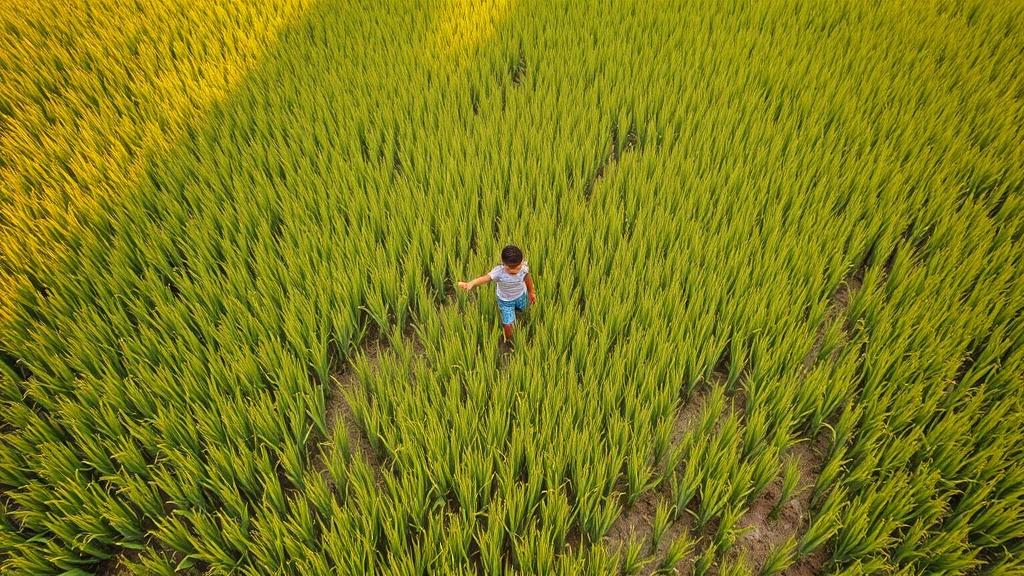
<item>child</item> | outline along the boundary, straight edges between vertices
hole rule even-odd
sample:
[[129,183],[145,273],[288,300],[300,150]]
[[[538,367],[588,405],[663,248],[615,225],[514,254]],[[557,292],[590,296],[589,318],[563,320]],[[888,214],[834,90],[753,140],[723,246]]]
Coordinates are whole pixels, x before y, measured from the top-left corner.
[[495,267],[488,273],[469,282],[459,282],[458,287],[468,291],[478,286],[492,281],[496,283],[497,303],[501,314],[505,343],[512,344],[512,326],[516,318],[515,314],[516,310],[525,310],[528,306],[536,301],[533,279],[529,272],[528,264],[523,260],[523,252],[513,244],[504,247],[501,253],[501,264]]

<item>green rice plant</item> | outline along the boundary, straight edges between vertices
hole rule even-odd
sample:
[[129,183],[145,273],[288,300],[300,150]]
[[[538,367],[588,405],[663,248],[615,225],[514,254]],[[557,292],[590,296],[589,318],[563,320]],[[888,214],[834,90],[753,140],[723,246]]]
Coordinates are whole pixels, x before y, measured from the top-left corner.
[[118,474],[116,484],[120,486],[119,494],[124,496],[133,506],[137,507],[142,516],[154,521],[163,516],[163,502],[160,493],[154,484],[146,481],[139,477],[129,473],[122,472]]
[[[652,445],[651,452],[651,466],[656,469],[664,467],[668,469],[678,463],[670,460],[672,451],[674,447],[672,441],[674,422],[671,418],[662,417],[656,420],[650,441]],[[671,414],[677,413],[676,401],[673,399],[672,408],[666,413]],[[636,419],[641,421],[644,419],[638,414]],[[634,409],[637,413],[640,410]]]
[[[830,418],[840,410],[841,404],[849,398],[858,378],[856,372],[859,366],[855,354],[844,354],[829,376],[828,383],[820,388],[824,391],[819,403],[815,406],[810,416],[809,427],[809,437],[815,437]],[[834,331],[831,326],[826,336],[826,346],[830,346],[828,339]],[[856,349],[856,343],[849,344]]]
[[837,450],[844,449],[851,437],[852,431],[854,427],[861,418],[862,410],[859,405],[851,404],[847,404],[841,412],[837,421],[831,429],[833,436],[828,455],[830,459]]
[[130,574],[141,576],[147,574],[151,574],[161,576],[173,576],[176,572],[176,565],[168,559],[164,552],[150,548],[141,551],[135,560],[123,560],[125,569]]
[[746,418],[742,432],[742,438],[743,454],[748,457],[754,457],[763,446],[763,440],[768,434],[768,420],[765,408],[757,407],[752,407],[747,410]]
[[592,543],[599,541],[609,529],[621,512],[621,506],[614,496],[603,496],[593,491],[587,494],[580,495],[577,503],[578,517],[582,531]]
[[443,536],[446,542],[439,548],[443,550],[448,550],[446,554],[451,563],[456,565],[469,563],[470,548],[472,544],[473,534],[471,525],[463,521],[460,516],[454,515],[449,515],[445,517],[448,522],[448,531]]
[[537,505],[531,496],[527,491],[513,487],[510,492],[505,493],[504,500],[506,507],[506,512],[505,527],[509,534],[518,534],[523,530],[528,519],[532,516]]
[[686,531],[682,531],[669,545],[659,566],[659,571],[666,573],[673,573],[680,562],[691,554],[695,548],[697,542],[691,539]]
[[674,509],[677,519],[688,507],[700,488],[700,466],[699,453],[695,451],[691,455],[686,464],[682,472],[673,474],[672,493],[673,511]]
[[[934,569],[944,565],[954,566],[958,569],[968,570],[981,565],[981,561],[965,553],[967,538],[964,526],[956,527],[938,532],[934,532],[922,529],[924,522],[916,522],[907,530],[907,539],[903,541],[895,548],[893,561],[911,565],[920,566],[927,569]],[[921,538],[928,538],[924,542]]]
[[500,500],[492,501],[490,506],[486,531],[478,530],[475,536],[476,545],[479,549],[481,564],[491,573],[499,573],[504,565],[503,552],[506,537],[504,527],[498,518],[505,512]]
[[778,474],[779,455],[777,450],[774,446],[770,446],[762,451],[750,465],[750,488],[745,501],[748,505],[758,498],[775,478]]
[[798,558],[805,557],[818,548],[835,535],[843,527],[842,523],[844,511],[843,506],[846,495],[845,489],[840,487],[830,493],[812,519],[809,527],[805,530],[797,548],[796,553]]
[[669,504],[664,501],[660,501],[656,507],[654,516],[652,520],[651,531],[650,550],[653,552],[657,551],[663,536],[668,528],[672,514],[672,510]]
[[792,456],[787,458],[784,464],[779,498],[773,506],[768,516],[771,520],[776,520],[782,508],[795,493],[800,481],[801,477],[798,460]]
[[1019,556],[1011,552],[1003,552],[993,561],[988,565],[983,573],[987,576],[998,574],[1009,574],[1016,575],[1020,573],[1023,567]]
[[726,386],[720,384],[714,386],[708,396],[704,408],[700,425],[698,429],[698,435],[703,438],[711,435],[720,416],[725,408]]
[[630,537],[627,541],[624,551],[622,555],[621,573],[625,575],[634,575],[644,568],[647,564],[651,562],[651,558],[644,555],[645,542],[631,533]]
[[695,515],[695,526],[698,531],[704,529],[712,519],[723,513],[728,505],[731,486],[727,478],[707,478],[701,486],[700,502]]
[[765,558],[758,573],[761,576],[772,576],[782,573],[793,565],[797,557],[797,548],[798,544],[795,536],[791,536],[780,544],[774,547]]
[[732,390],[738,383],[741,372],[744,370],[746,362],[746,348],[743,342],[741,342],[738,335],[735,333],[730,337],[729,344],[729,354],[728,373],[726,381],[726,392]]
[[701,554],[695,559],[693,567],[693,574],[696,576],[702,576],[706,575],[715,563],[717,552],[716,547],[712,544],[707,546]]
[[833,556],[838,562],[842,562],[854,556],[869,556],[873,552],[890,547],[895,538],[895,530],[900,527],[900,519],[904,516],[899,509],[907,505],[908,494],[906,476],[896,476],[881,490],[863,493],[857,498],[852,500],[844,511],[837,533]]
[[[555,551],[553,542],[543,537],[514,537],[513,548],[517,565],[525,572],[540,574],[551,573],[555,568]],[[535,530],[525,530],[525,534],[536,534]]]
[[553,540],[556,550],[560,550],[564,548],[569,531],[576,512],[572,507],[562,488],[558,487],[546,493],[540,505],[540,517],[542,525],[552,532]]
[[664,465],[661,472],[663,477],[662,482],[675,475],[678,471],[679,466],[691,449],[689,445],[691,436],[684,436],[679,442],[669,448],[664,459]]
[[738,524],[742,518],[746,511],[745,505],[730,505],[724,510],[719,519],[719,524],[714,536],[714,546],[719,550],[723,552],[730,550],[738,538],[750,528],[739,527]]
[[207,563],[222,570],[229,571],[236,568],[241,563],[241,555],[227,539],[228,535],[220,531],[221,524],[210,515],[203,513],[189,513],[185,515],[193,525],[196,534],[188,536],[195,551],[190,557],[198,561]]
[[742,555],[732,560],[723,560],[718,568],[719,574],[737,576],[752,576],[753,572],[746,557]]
[[660,477],[656,476],[655,469],[648,465],[645,457],[635,451],[631,451],[625,460],[625,473],[627,486],[626,499],[626,506],[632,506],[643,493],[653,489],[660,483]]
[[846,454],[846,448],[840,448],[833,452],[827,459],[819,472],[814,486],[812,490],[811,499],[812,506],[817,506],[839,476],[846,461],[844,457]]
[[483,494],[489,486],[492,472],[489,466],[491,462],[478,454],[471,453],[466,455],[463,465],[457,470],[454,476],[454,486],[455,494],[459,502],[460,509],[466,519],[473,518],[482,508],[485,503]]
[[[733,505],[737,505],[744,504],[751,499],[755,488],[752,477],[756,472],[755,468],[757,463],[751,463],[749,461],[739,463],[734,467],[731,473],[731,483],[729,495],[729,502]],[[773,455],[771,460],[777,462],[777,457]]]
[[614,554],[607,551],[604,547],[597,546],[588,550],[584,558],[584,567],[578,573],[594,575],[613,573],[620,562],[618,557]]
[[302,489],[304,480],[303,471],[307,465],[306,459],[305,442],[299,444],[290,442],[286,442],[278,454],[285,474],[290,483],[297,488]]
[[315,470],[311,469],[307,472],[307,478],[304,483],[306,487],[305,494],[306,499],[310,502],[317,514],[326,517],[331,511],[335,502],[335,496],[324,474]]
[[875,574],[893,571],[893,566],[884,558],[875,557],[868,558],[854,562],[842,570],[837,573],[845,576],[866,576],[870,574]]

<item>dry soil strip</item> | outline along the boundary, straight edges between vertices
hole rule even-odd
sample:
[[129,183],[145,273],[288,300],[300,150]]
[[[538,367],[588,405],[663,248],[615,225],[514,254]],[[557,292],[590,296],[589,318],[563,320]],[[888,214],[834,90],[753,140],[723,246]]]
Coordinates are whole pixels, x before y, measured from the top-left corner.
[[[795,458],[800,472],[800,481],[793,495],[780,506],[777,518],[769,519],[770,512],[778,502],[781,494],[781,483],[779,479],[774,480],[752,504],[739,523],[739,528],[745,531],[738,539],[728,555],[730,559],[745,558],[748,564],[756,573],[762,566],[769,554],[791,536],[799,540],[810,525],[811,513],[811,494],[823,461],[823,455],[827,447],[827,440],[824,435],[820,435],[813,443],[803,442],[787,451],[788,456]],[[808,576],[819,573],[826,559],[824,551],[820,549],[801,559],[787,570],[786,574]]]
[[[343,362],[342,367],[332,370],[328,384],[325,411],[325,419],[327,438],[320,441],[319,449],[311,448],[311,467],[323,475],[333,490],[334,485],[324,463],[324,451],[337,449],[335,442],[335,434],[340,423],[348,437],[350,449],[355,457],[362,458],[370,467],[379,486],[383,482],[381,472],[385,465],[384,459],[373,449],[366,431],[357,421],[345,393],[356,389],[359,385],[358,376],[354,373],[350,359]],[[360,349],[366,356],[371,374],[378,370],[382,354],[392,347],[374,330],[364,341]],[[416,356],[421,357],[425,355],[425,349],[416,337],[413,324],[410,324],[403,333],[403,338],[411,342]],[[454,301],[447,298],[436,306],[440,315],[449,306],[454,305]]]
[[[331,374],[329,384],[325,418],[328,437],[325,443],[321,445],[321,449],[336,449],[335,438],[339,423],[343,426],[348,439],[348,445],[354,457],[362,458],[370,467],[379,486],[382,482],[381,473],[384,462],[372,447],[366,432],[358,423],[344,393],[359,386],[358,378],[349,363],[342,370]],[[378,339],[364,347],[371,372],[376,372],[380,362],[380,354],[389,347]],[[323,456],[322,451],[314,460],[314,467],[323,473],[333,488],[333,481],[326,472],[322,462]]]
[[[800,443],[786,453],[796,458],[801,479],[795,494],[781,506],[777,519],[771,521],[768,516],[780,497],[781,481],[776,478],[753,503],[739,525],[747,530],[737,541],[728,556],[732,559],[742,556],[758,570],[770,552],[790,536],[800,538],[809,526],[811,492],[823,462],[826,447],[824,437],[820,436],[812,443]],[[626,546],[632,537],[648,543],[651,538],[653,520],[658,504],[670,498],[667,476],[657,488],[644,494],[616,520],[603,540],[606,545],[613,547]],[[843,279],[830,297],[825,319],[817,328],[815,341],[802,363],[801,374],[807,374],[821,350],[826,332],[835,321],[845,321],[845,313],[853,293],[862,286],[866,266],[861,266]],[[692,427],[700,415],[710,387],[701,385],[677,413],[671,443],[674,447]],[[692,524],[688,516],[684,515],[671,524],[655,550],[646,549],[648,562],[638,573],[653,574],[671,542]],[[791,567],[789,573],[801,575],[817,574],[825,560],[824,551],[818,550]],[[743,400],[741,388],[726,406],[730,410],[742,409]],[[718,365],[713,373],[712,383],[723,382],[727,377],[727,368]],[[692,562],[702,550],[697,549],[683,564],[688,571]],[[707,528],[714,529],[714,522]]]
[[[812,442],[801,442],[786,452],[789,456],[795,458],[800,472],[800,481],[794,495],[786,502],[781,504],[777,519],[769,519],[769,514],[778,501],[781,491],[781,479],[774,480],[752,504],[738,526],[747,530],[737,541],[729,555],[733,559],[743,555],[756,572],[760,569],[769,554],[791,536],[799,540],[809,527],[811,518],[811,493],[823,463],[828,439],[820,433]],[[822,348],[826,332],[836,322],[845,322],[847,309],[853,295],[863,284],[866,266],[862,265],[845,277],[830,297],[825,317],[817,329],[815,341],[801,365],[801,374],[806,375],[814,365]],[[785,573],[800,576],[809,576],[820,573],[826,559],[824,550],[819,549],[789,568]],[[830,357],[832,361],[839,353],[838,348]]]
[[[671,522],[655,549],[649,548],[653,530],[653,521],[658,505],[663,502],[669,502],[671,497],[670,474],[666,474],[657,488],[642,494],[632,506],[623,510],[602,540],[603,544],[613,549],[627,546],[632,539],[645,543],[644,554],[646,562],[637,574],[644,575],[654,574],[659,567],[659,560],[663,558],[670,544],[683,533],[690,530],[692,523],[690,516],[684,511],[676,521]],[[702,413],[709,392],[712,386],[704,385],[696,388],[689,399],[677,409],[670,444],[670,450],[675,448],[688,431],[692,430]],[[710,384],[724,382],[729,374],[724,367],[718,367],[713,371]],[[731,409],[732,402],[728,402],[727,410]]]

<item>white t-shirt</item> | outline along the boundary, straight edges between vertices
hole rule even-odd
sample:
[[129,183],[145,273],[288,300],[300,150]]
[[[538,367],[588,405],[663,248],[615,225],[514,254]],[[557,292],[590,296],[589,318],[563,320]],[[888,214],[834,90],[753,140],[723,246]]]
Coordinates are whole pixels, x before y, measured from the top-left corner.
[[526,291],[525,278],[529,271],[528,264],[524,261],[517,274],[509,274],[501,264],[494,267],[488,274],[491,279],[496,285],[496,294],[499,299],[508,302],[513,301],[521,297]]

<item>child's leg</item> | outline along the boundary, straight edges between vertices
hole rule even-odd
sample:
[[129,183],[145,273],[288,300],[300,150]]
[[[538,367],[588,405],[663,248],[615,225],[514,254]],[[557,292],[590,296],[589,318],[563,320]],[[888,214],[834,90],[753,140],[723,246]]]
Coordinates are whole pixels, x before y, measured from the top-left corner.
[[528,296],[525,292],[523,295],[513,302],[514,308],[514,312],[517,319],[519,318],[520,314],[526,312],[529,306],[529,301]]
[[512,325],[515,320],[515,302],[506,302],[499,299],[498,301],[498,305],[501,315],[501,320],[504,336],[506,342],[511,342],[513,330]]

